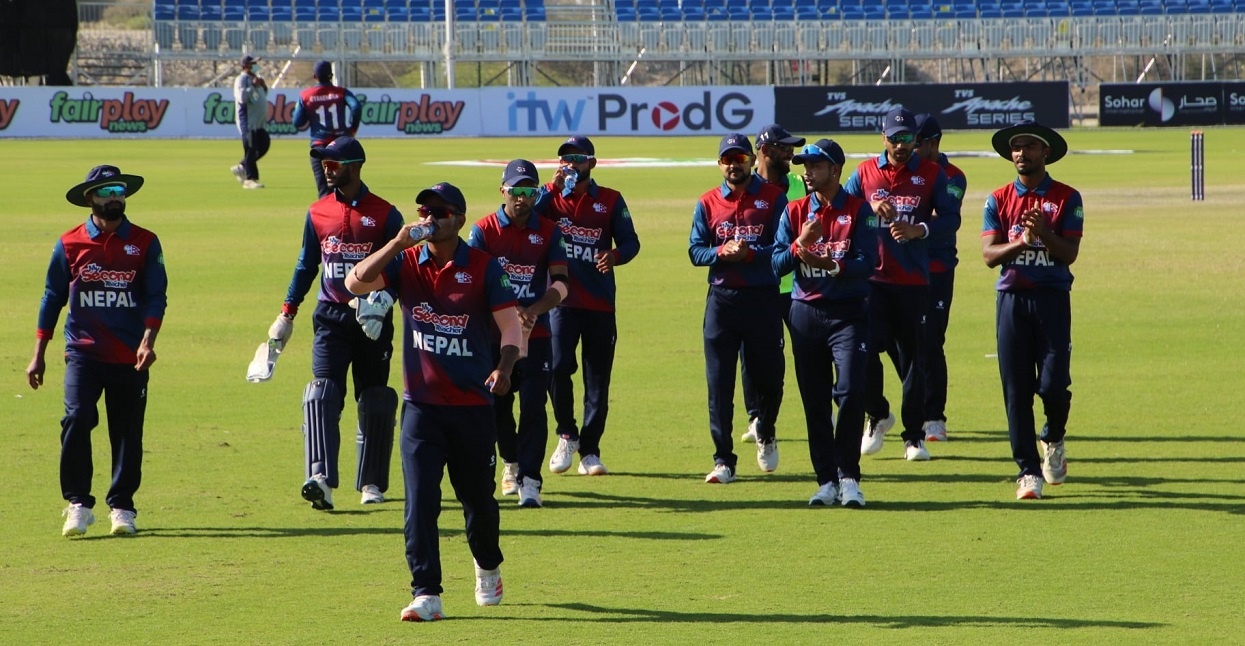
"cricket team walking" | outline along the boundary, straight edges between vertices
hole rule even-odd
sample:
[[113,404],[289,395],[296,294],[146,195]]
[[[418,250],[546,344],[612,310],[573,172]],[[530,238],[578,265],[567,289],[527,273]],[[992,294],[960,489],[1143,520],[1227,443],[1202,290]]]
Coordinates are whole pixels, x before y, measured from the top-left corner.
[[[312,374],[302,396],[304,467],[297,494],[319,512],[337,508],[341,419],[350,390],[357,408],[355,488],[363,505],[385,503],[396,430],[405,499],[404,532],[413,601],[400,612],[404,622],[444,618],[438,522],[444,473],[461,505],[475,570],[475,601],[484,607],[502,602],[498,466],[502,494],[528,510],[544,507],[545,470],[594,476],[610,473],[601,459],[617,337],[615,272],[639,256],[640,241],[624,196],[596,182],[596,145],[584,135],[570,136],[557,147],[557,168],[544,184],[534,162],[518,158],[505,165],[494,200],[471,212],[461,189],[440,181],[416,195],[417,217],[408,219],[361,181],[367,153],[353,136],[352,106],[338,117],[347,127],[314,138],[310,153],[319,196],[306,211],[301,252],[279,313],[247,379],[266,381],[312,285],[319,285],[312,321]],[[772,123],[753,142],[741,132],[722,137],[716,154],[721,180],[694,203],[687,255],[708,276],[703,332],[712,468],[703,480],[718,486],[738,481],[734,436],[735,372],[740,365],[758,472],[779,469],[775,424],[783,397],[787,329],[815,480],[809,506],[865,507],[861,456],[880,453],[886,434],[898,424],[906,461],[931,460],[928,444],[948,441],[946,342],[966,177],[940,150],[943,134],[934,116],[896,108],[885,116],[881,153],[848,170],[844,147],[827,137],[810,144]],[[71,204],[92,210],[87,220],[57,239],[49,265],[28,381],[33,389],[43,385],[46,352],[62,308],[67,307],[60,474],[67,536],[82,535],[94,521],[90,432],[99,422],[98,401],[105,398],[114,474],[106,499],[115,535],[135,534],[147,386],[169,285],[159,238],[130,221],[126,202],[144,183],[112,166],[97,166],[65,196]],[[990,193],[983,212],[982,253],[986,266],[998,269],[996,327],[1000,376],[1013,458],[1018,466],[1017,499],[1035,499],[1067,477],[1064,443],[1070,407],[1071,273],[1084,223],[1081,195],[1046,171],[1068,152],[1060,133],[1027,121],[995,132],[991,145],[1015,167],[1016,180]],[[897,414],[882,393],[886,354],[903,385]],[[389,387],[396,318],[401,320],[402,395]],[[330,67],[323,66],[306,102],[334,93]],[[582,417],[577,417],[573,377],[582,368]],[[1039,432],[1033,406],[1037,397],[1045,415]]]

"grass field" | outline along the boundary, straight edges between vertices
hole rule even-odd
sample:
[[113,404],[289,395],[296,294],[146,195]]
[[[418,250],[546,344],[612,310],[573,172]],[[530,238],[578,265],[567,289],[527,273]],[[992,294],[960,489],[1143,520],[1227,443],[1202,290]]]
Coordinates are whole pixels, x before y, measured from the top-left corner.
[[[314,513],[302,499],[301,392],[309,376],[310,317],[300,317],[289,351],[269,384],[245,384],[244,368],[284,298],[313,189],[303,141],[278,141],[262,164],[263,191],[241,191],[228,171],[241,148],[233,141],[4,142],[12,183],[2,206],[0,342],[7,377],[0,395],[0,491],[0,643],[317,644],[445,643],[684,644],[1242,643],[1245,525],[1245,411],[1240,340],[1245,337],[1241,160],[1245,130],[1209,129],[1206,202],[1188,201],[1188,133],[1178,130],[1078,130],[1066,134],[1072,149],[1133,149],[1128,155],[1071,155],[1050,170],[1083,192],[1087,220],[1073,294],[1073,405],[1068,442],[1070,478],[1040,501],[1017,502],[994,352],[992,272],[979,259],[980,208],[989,191],[1014,177],[1010,164],[996,157],[963,157],[969,183],[949,339],[951,442],[932,446],[930,463],[906,463],[897,440],[863,461],[866,510],[807,508],[814,487],[791,362],[779,430],[782,463],[777,473],[763,476],[743,446],[737,484],[704,485],[711,463],[700,331],[706,275],[686,259],[692,202],[721,179],[714,167],[598,169],[596,178],[626,195],[644,247],[638,258],[620,270],[619,344],[603,459],[613,472],[609,477],[546,476],[544,510],[522,510],[503,500],[504,605],[477,608],[459,508],[447,486],[441,525],[447,621],[422,626],[397,621],[410,593],[403,553],[400,477],[387,504],[363,508],[352,490],[338,490],[338,512]],[[131,219],[161,235],[172,283],[150,389],[138,536],[129,539],[107,536],[108,435],[95,431],[97,522],[84,539],[63,539],[57,475],[62,364],[49,360],[48,386],[34,393],[24,384],[44,272],[53,240],[87,216],[62,196],[98,163],[113,163],[148,180],[129,205]],[[426,165],[433,160],[551,158],[558,139],[369,141],[365,182],[411,215],[417,190],[444,179],[462,186],[477,218],[496,208],[499,169]],[[598,139],[601,157],[712,158],[716,138]],[[988,151],[989,133],[947,133],[945,151]],[[878,136],[841,138],[849,154],[880,150]],[[354,449],[345,442],[342,481],[354,480]]]

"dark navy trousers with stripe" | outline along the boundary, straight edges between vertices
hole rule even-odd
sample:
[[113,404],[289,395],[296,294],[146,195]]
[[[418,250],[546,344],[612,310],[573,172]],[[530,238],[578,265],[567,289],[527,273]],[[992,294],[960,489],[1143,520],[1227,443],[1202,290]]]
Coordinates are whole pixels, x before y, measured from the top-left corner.
[[[579,456],[600,455],[600,442],[604,432],[609,408],[609,391],[615,354],[617,328],[615,312],[598,311],[560,306],[550,312],[550,324],[553,336],[552,357],[553,372],[550,393],[558,434],[580,442]],[[581,429],[576,423],[573,378],[579,368],[575,353],[582,339],[584,424]]]
[[133,497],[140,485],[142,476],[143,434],[149,372],[135,370],[133,365],[104,363],[71,355],[67,357],[64,390],[65,415],[62,419],[60,477],[63,499],[92,509],[97,499],[91,494],[93,469],[91,432],[100,422],[98,400],[104,396],[112,460],[112,482],[105,499],[110,508],[135,511]]
[[[545,337],[529,339],[527,356],[516,363],[511,376],[511,388],[506,394],[495,396],[495,403],[498,453],[505,462],[517,462],[519,466],[519,478],[531,478],[539,482],[543,480],[541,474],[549,432],[546,405],[551,377],[551,338]],[[513,408],[516,395],[519,402],[519,412],[517,425]]]
[[871,281],[869,300],[870,356],[867,367],[867,390],[866,413],[874,418],[886,418],[890,413],[890,404],[884,396],[884,376],[880,353],[884,351],[889,354],[902,382],[901,423],[903,428],[902,437],[905,442],[924,441],[924,362],[925,322],[929,289],[928,285],[900,285]]

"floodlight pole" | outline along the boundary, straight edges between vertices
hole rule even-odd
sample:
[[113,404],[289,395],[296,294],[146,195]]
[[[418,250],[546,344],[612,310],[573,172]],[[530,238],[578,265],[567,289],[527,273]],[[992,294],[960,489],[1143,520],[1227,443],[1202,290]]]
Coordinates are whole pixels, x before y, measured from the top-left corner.
[[453,53],[454,47],[454,30],[455,18],[452,0],[444,0],[445,14],[445,60],[447,79],[447,89],[454,89],[455,85],[455,66]]

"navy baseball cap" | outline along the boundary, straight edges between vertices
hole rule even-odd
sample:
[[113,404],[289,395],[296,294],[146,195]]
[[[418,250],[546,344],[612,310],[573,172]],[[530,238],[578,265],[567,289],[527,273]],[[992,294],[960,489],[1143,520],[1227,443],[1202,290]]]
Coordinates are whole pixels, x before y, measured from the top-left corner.
[[916,135],[918,130],[914,114],[910,111],[901,107],[897,107],[889,111],[885,117],[883,129],[883,134],[888,137],[901,132],[910,132]]
[[138,192],[145,180],[141,176],[122,174],[118,167],[110,165],[101,165],[93,168],[87,174],[84,182],[80,183],[69,190],[66,195],[67,201],[76,206],[85,207],[90,207],[91,203],[87,193],[101,187],[118,185],[125,187],[125,193],[126,197]]
[[[595,149],[593,144],[588,137],[580,135],[573,135],[558,147],[558,155],[573,154],[575,150],[581,153],[595,156]],[[569,153],[568,149],[575,149]]]
[[771,124],[764,127],[757,136],[756,143],[758,147],[767,144],[782,144],[794,146],[803,146],[806,142],[805,138],[794,136],[782,126],[778,124]]
[[248,54],[241,57],[240,61],[240,65],[243,69],[247,69],[253,64],[258,62],[262,60],[261,58],[252,56]]
[[465,198],[460,189],[447,182],[441,182],[421,191],[417,196],[415,200],[417,204],[425,204],[430,197],[435,196],[439,197],[447,204],[453,208],[460,214],[465,214],[467,209]]
[[508,187],[514,186],[518,183],[525,180],[529,180],[539,185],[539,179],[536,167],[531,161],[523,159],[515,159],[508,163],[503,173],[502,181],[502,185]]
[[923,113],[915,115],[915,123],[917,127],[917,139],[923,140],[941,137],[942,131],[939,123],[934,116],[928,113]]
[[355,161],[362,162],[366,160],[363,146],[355,139],[349,135],[336,138],[326,146],[310,148],[310,156],[317,159],[324,159],[338,161]]
[[1021,136],[1029,136],[1039,139],[1049,147],[1050,152],[1045,160],[1047,164],[1052,164],[1063,158],[1068,151],[1068,145],[1062,136],[1054,130],[1031,120],[1027,120],[999,130],[992,137],[992,146],[1001,157],[1011,161],[1011,144],[1014,139]]
[[721,157],[731,151],[738,151],[750,155],[754,155],[752,146],[747,136],[739,133],[733,133],[723,137],[720,143],[718,156]]
[[319,80],[327,80],[332,78],[333,74],[331,61],[321,60],[316,63],[313,69],[313,77]]
[[813,144],[804,146],[791,160],[793,164],[802,165],[812,161],[826,160],[835,165],[843,165],[846,159],[845,154],[841,146],[832,140],[823,138]]

